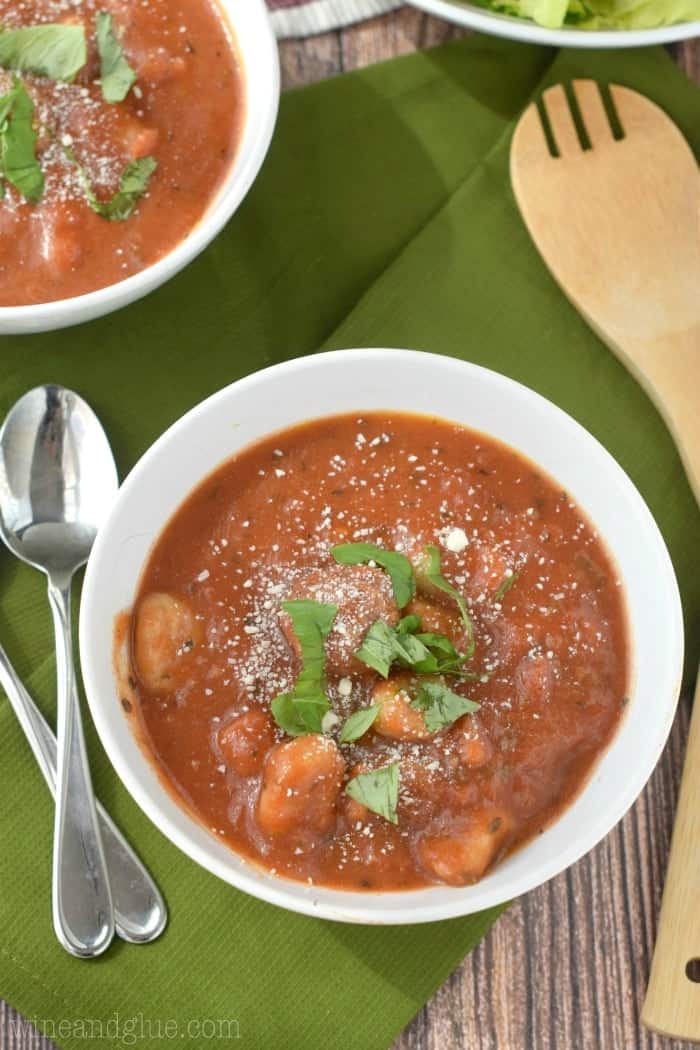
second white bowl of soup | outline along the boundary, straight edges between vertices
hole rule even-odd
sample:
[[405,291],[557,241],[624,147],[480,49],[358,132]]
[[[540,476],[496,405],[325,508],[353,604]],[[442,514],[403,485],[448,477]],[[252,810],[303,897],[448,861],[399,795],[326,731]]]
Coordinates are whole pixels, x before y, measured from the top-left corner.
[[[5,179],[0,209],[0,334],[42,332],[84,322],[123,307],[158,287],[192,261],[224,227],[250,188],[268,151],[280,99],[278,55],[264,0],[154,0],[107,14],[96,0],[84,0],[66,23],[56,20],[53,0],[29,0],[21,4],[0,4],[2,51],[11,67],[15,39],[25,62],[35,57],[28,71],[16,75],[0,67],[0,93],[10,109],[5,139],[12,138],[15,114],[29,108],[39,129],[25,146],[30,153],[25,169]],[[30,50],[32,33],[43,33],[41,52]]]
[[642,499],[613,459],[584,429],[542,397],[496,373],[451,359],[399,350],[354,350],[292,361],[241,380],[195,408],[158,440],[130,474],[88,564],[81,614],[81,655],[90,707],[106,750],[133,797],[173,842],[210,871],[262,899],[309,914],[352,922],[419,922],[465,914],[506,901],[555,875],[600,840],[634,801],[658,759],[674,714],[682,667],[682,625],[677,587],[664,543]]

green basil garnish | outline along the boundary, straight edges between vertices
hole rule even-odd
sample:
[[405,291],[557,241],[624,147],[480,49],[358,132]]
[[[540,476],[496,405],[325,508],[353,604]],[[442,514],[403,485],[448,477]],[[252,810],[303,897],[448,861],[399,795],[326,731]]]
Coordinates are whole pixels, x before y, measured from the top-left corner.
[[302,668],[292,690],[276,697],[271,704],[272,713],[278,725],[290,735],[297,736],[312,732],[320,733],[323,716],[332,708],[326,694],[325,659],[325,642],[338,610],[338,606],[307,600],[283,602],[282,608],[291,618],[293,629],[301,648]]
[[103,97],[109,103],[118,103],[124,100],[137,79],[137,75],[128,62],[119,39],[114,30],[112,16],[105,12],[98,12],[95,20],[97,44],[100,61],[100,78]]
[[405,616],[394,628],[382,621],[376,621],[367,631],[360,647],[355,654],[356,658],[387,679],[393,663],[420,674],[452,674],[468,679],[483,680],[485,676],[462,670],[469,657],[458,652],[451,641],[445,636],[431,632],[420,632],[421,621],[417,615]]
[[514,584],[522,573],[518,572],[514,572],[509,576],[505,577],[503,581],[494,594],[493,599],[494,602],[500,602],[501,600]]
[[38,203],[44,192],[44,177],[36,156],[36,144],[37,136],[33,126],[34,104],[19,78],[14,76],[12,89],[0,98],[0,174],[19,191],[24,198],[31,203]]
[[463,697],[449,689],[446,685],[438,682],[422,682],[416,696],[411,702],[411,706],[423,712],[426,728],[430,734],[451,724],[465,714],[474,712],[481,706],[476,702]]
[[376,621],[368,630],[359,649],[355,653],[356,658],[378,672],[382,677],[387,678],[393,663],[400,662],[402,666],[411,667],[429,655],[426,647],[416,639],[412,633],[403,629],[404,620],[394,628],[382,621]]
[[42,76],[57,81],[72,81],[80,70],[85,66],[87,59],[86,41],[84,27],[77,25],[46,24],[0,30],[0,68]]
[[371,561],[383,568],[390,577],[396,603],[400,609],[409,603],[415,594],[416,586],[413,568],[408,558],[399,552],[392,551],[367,543],[348,543],[333,547],[331,553],[338,563],[346,565],[366,564]]
[[344,725],[339,738],[340,743],[351,743],[363,736],[370,728],[378,716],[380,709],[380,705],[373,705],[365,708],[361,708],[348,717]]
[[378,769],[359,774],[349,781],[345,789],[345,793],[368,809],[394,824],[398,824],[397,810],[399,782],[399,761]]
[[457,605],[464,625],[467,638],[467,648],[466,659],[470,659],[474,655],[475,643],[473,626],[464,597],[448,582],[441,572],[441,555],[439,549],[433,545],[429,545],[424,548],[424,556],[425,560],[424,571],[428,580],[434,587],[453,598]]
[[97,198],[84,169],[78,161],[72,149],[65,148],[66,155],[76,167],[84,193],[92,210],[109,221],[124,221],[131,217],[140,199],[147,190],[150,178],[158,166],[154,157],[141,158],[128,164],[122,173],[118,192],[108,201],[101,201]]

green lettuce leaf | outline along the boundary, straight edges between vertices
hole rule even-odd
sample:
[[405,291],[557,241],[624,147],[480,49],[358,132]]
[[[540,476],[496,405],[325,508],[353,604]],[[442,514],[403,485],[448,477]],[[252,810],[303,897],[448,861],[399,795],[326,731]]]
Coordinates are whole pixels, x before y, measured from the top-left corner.
[[504,14],[528,19],[548,28],[560,28],[565,25],[586,30],[616,29],[621,31],[644,29],[700,20],[700,0],[567,0],[474,0],[479,6]]
[[579,23],[581,28],[590,29],[606,29],[613,28],[622,30],[645,29],[680,23],[700,20],[700,0],[586,0],[587,17]]

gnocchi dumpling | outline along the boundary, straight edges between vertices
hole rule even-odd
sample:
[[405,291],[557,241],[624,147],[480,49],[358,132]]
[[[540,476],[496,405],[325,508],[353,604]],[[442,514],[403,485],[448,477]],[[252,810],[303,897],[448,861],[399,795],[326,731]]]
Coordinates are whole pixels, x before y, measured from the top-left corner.
[[422,712],[411,706],[411,697],[408,691],[411,680],[411,675],[398,675],[385,681],[381,681],[373,688],[372,703],[379,705],[380,709],[373,727],[381,736],[399,740],[425,740],[431,735],[427,730]]
[[418,858],[422,867],[431,878],[453,885],[465,885],[478,881],[502,853],[506,846],[513,827],[513,821],[509,814],[501,808],[487,807],[473,814],[468,823],[452,831],[424,835],[418,840],[417,849]]
[[277,745],[269,753],[264,765],[262,782],[256,808],[257,823],[264,834],[274,837],[296,833],[305,838],[317,839],[327,833],[335,823],[337,802],[345,771],[345,764],[335,743],[322,735],[313,733]]
[[275,731],[269,714],[261,707],[252,707],[251,709],[238,715],[226,723],[218,732],[218,744],[226,765],[242,777],[254,776],[260,772],[267,752],[275,744]]
[[148,689],[155,691],[168,689],[172,685],[180,664],[195,648],[201,639],[202,628],[190,604],[184,599],[165,592],[152,592],[141,601],[136,611],[133,648],[136,672]]

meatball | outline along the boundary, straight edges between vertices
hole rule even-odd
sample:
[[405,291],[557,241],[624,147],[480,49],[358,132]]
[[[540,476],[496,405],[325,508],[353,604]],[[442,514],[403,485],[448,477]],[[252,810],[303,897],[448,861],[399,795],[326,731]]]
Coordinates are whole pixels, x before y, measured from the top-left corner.
[[424,834],[419,840],[417,846],[418,860],[428,876],[438,881],[459,886],[477,882],[503,852],[513,827],[513,820],[504,810],[491,807],[475,813],[467,825],[463,825],[450,832],[443,831],[436,834]]
[[263,833],[271,837],[295,835],[306,840],[318,840],[330,830],[335,822],[337,801],[344,777],[345,764],[334,742],[318,734],[309,734],[277,745],[269,752],[264,765],[262,782],[256,808],[257,823]]
[[[285,596],[286,600],[308,599],[338,605],[338,612],[326,642],[326,667],[329,674],[340,676],[367,673],[368,668],[353,656],[360,647],[367,631],[375,621],[382,620],[394,626],[399,618],[389,578],[381,569],[363,565],[348,566],[334,565],[300,571]],[[289,644],[296,655],[300,655],[299,643],[293,630],[290,617],[282,611],[280,618],[282,629]]]
[[398,740],[424,740],[430,736],[422,712],[410,706],[411,697],[408,691],[413,680],[410,674],[396,676],[378,683],[373,690],[372,702],[381,706],[373,726],[374,730],[382,736]]
[[256,775],[261,771],[266,754],[275,743],[275,734],[272,722],[267,712],[261,708],[255,707],[233,718],[220,728],[218,735],[218,744],[226,764],[241,777],[248,777]]
[[185,599],[161,592],[152,592],[143,599],[136,610],[133,651],[136,672],[148,689],[156,692],[171,688],[185,661],[201,639],[202,632],[201,624],[196,618],[193,610]]

